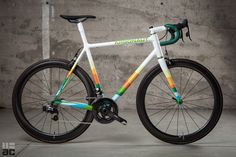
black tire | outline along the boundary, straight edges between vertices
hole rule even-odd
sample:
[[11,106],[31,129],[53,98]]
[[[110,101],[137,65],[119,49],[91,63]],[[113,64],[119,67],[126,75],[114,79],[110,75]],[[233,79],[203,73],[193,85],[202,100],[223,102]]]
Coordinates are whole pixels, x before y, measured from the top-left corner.
[[[55,84],[61,84],[60,80],[63,81],[63,78],[60,79],[61,74],[61,73],[65,73],[70,70],[69,61],[60,59],[47,59],[38,62],[32,65],[25,70],[18,79],[15,85],[12,97],[12,105],[15,117],[18,122],[23,129],[27,133],[31,136],[41,141],[51,143],[60,143],[68,141],[73,139],[81,135],[90,125],[93,120],[93,115],[91,111],[78,111],[79,116],[82,115],[81,121],[78,120],[76,123],[70,122],[72,118],[72,112],[75,112],[75,110],[70,108],[60,108],[59,114],[59,120],[54,122],[52,119],[52,113],[51,115],[51,119],[47,112],[43,125],[42,130],[39,129],[29,120],[30,118],[27,119],[28,114],[32,114],[29,111],[33,112],[36,110],[41,110],[41,106],[33,108],[27,107],[32,110],[30,110],[25,112],[24,106],[28,106],[23,103],[23,99],[29,99],[25,97],[26,89],[29,85],[39,88],[43,86],[47,83],[47,79],[45,79],[46,83],[42,80],[40,80],[41,76],[36,81],[38,82],[29,84],[30,81],[34,81],[33,79],[39,76],[40,72],[44,74],[44,70],[50,69],[52,72],[51,77],[53,77],[53,70],[58,69],[59,73],[59,82],[55,81]],[[80,92],[90,97],[95,97],[94,84],[89,76],[81,67],[77,66],[72,74],[74,79],[79,79],[84,92]],[[64,132],[63,132],[59,123],[60,119],[63,119],[64,125]],[[31,105],[39,105],[40,102],[46,104],[49,102],[43,99],[39,102]],[[45,128],[45,121],[49,119],[51,124],[46,124],[49,128]],[[33,96],[36,100],[41,98],[41,94],[36,98],[37,92]],[[58,121],[58,134],[56,131],[56,125],[57,121]],[[92,100],[83,100],[90,104]],[[28,93],[34,93],[36,89],[32,89],[31,90],[34,90]],[[70,117],[68,110],[72,111]],[[61,115],[63,110],[66,115]],[[45,131],[47,129],[49,130],[50,127],[50,133]],[[71,93],[72,88],[67,90]],[[42,113],[44,117],[46,113]],[[53,90],[49,88],[48,91]],[[67,120],[65,119],[67,114]],[[80,123],[84,121],[86,123]],[[54,86],[49,85],[53,88]],[[71,97],[78,96],[76,95]],[[65,113],[66,110],[68,113]],[[77,88],[79,88],[77,84]]]
[[[158,107],[149,107],[152,105],[158,105],[158,103],[151,104],[147,103],[147,101],[154,101],[167,98],[168,94],[159,95],[155,94],[151,95],[150,94],[150,100],[148,95],[151,89],[151,85],[156,86],[153,81],[162,75],[162,71],[159,65],[152,68],[144,77],[139,86],[136,99],[137,111],[141,121],[144,126],[152,135],[161,140],[168,143],[177,144],[186,144],[194,142],[202,138],[208,134],[215,126],[220,118],[223,106],[223,98],[220,86],[218,82],[211,72],[206,68],[197,62],[185,59],[174,59],[167,62],[168,66],[173,76],[175,82],[178,76],[180,81],[179,85],[176,90],[181,89],[181,78],[184,73],[182,73],[183,68],[184,69],[193,71],[191,75],[186,73],[185,74],[190,77],[188,83],[191,82],[191,76],[195,79],[192,75],[197,75],[201,76],[200,81],[191,84],[198,84],[194,86],[192,85],[188,92],[186,88],[183,89],[183,94],[185,89],[187,92],[186,96],[195,97],[198,95],[199,99],[194,99],[192,100],[187,98],[187,102],[183,101],[182,107],[178,107],[181,106],[174,103],[173,102],[173,106]],[[209,118],[200,128],[197,120],[202,121],[201,118],[205,118],[205,114],[209,111]],[[212,108],[207,106],[201,106],[205,103],[203,98],[205,94],[210,97],[206,101],[212,103]],[[164,119],[162,118],[171,112],[174,114],[168,119],[167,117],[168,123],[160,122]],[[208,84],[210,88],[204,88],[208,91],[209,90],[213,94],[206,93],[200,90],[202,86]],[[160,116],[160,112],[164,112],[162,111],[169,112],[164,114],[160,119],[158,119],[158,123],[153,122],[157,120],[157,118],[152,117]],[[164,87],[167,83],[163,80],[162,84],[158,85],[159,89]],[[195,86],[199,91],[191,93]],[[177,77],[173,73],[178,69],[182,71],[180,72],[176,72]],[[158,92],[158,88],[156,87],[155,88],[152,93]],[[180,121],[180,113],[181,115],[180,109],[182,112],[182,121]],[[151,110],[159,110],[151,114],[148,113],[153,111]],[[195,113],[199,112],[199,118]],[[196,116],[193,119],[191,118],[194,114]],[[192,129],[199,127],[199,130]],[[163,127],[161,127],[160,123],[163,123]],[[178,126],[180,122],[183,126]],[[163,103],[159,103],[159,105],[162,104],[167,105]],[[151,97],[153,95],[156,97],[154,98]],[[191,133],[190,129],[194,130]],[[185,119],[188,117],[189,121]],[[172,129],[169,128],[171,124]],[[185,83],[185,87],[188,86]],[[191,102],[190,105],[187,103]],[[183,133],[181,136],[181,131]],[[205,82],[202,80],[206,80]]]

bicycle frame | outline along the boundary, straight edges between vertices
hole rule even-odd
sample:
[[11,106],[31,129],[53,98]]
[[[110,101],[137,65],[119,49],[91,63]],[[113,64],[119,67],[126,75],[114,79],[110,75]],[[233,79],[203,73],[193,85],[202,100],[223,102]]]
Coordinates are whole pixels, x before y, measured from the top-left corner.
[[95,83],[96,91],[102,93],[102,88],[100,82],[94,63],[91,53],[90,49],[93,48],[120,45],[134,44],[151,42],[152,43],[154,48],[153,50],[146,58],[141,64],[128,79],[118,90],[114,95],[112,98],[112,100],[116,101],[120,98],[139,75],[148,63],[155,57],[157,57],[161,68],[174,95],[177,103],[179,103],[182,101],[181,97],[176,88],[175,85],[174,81],[165,61],[164,55],[162,51],[161,46],[170,44],[175,43],[178,39],[180,35],[178,30],[176,34],[177,38],[171,38],[171,40],[163,42],[160,43],[157,33],[157,32],[166,31],[167,27],[171,27],[171,25],[168,25],[151,28],[149,30],[151,35],[147,38],[128,39],[124,40],[115,41],[98,43],[94,43],[92,44],[88,43],[82,23],[81,22],[77,24],[77,26],[79,31],[84,45],[83,49],[75,61],[70,71],[68,72],[66,77],[55,96],[54,103],[54,104],[63,105],[89,110],[92,110],[92,106],[93,105],[79,102],[71,102],[63,100],[58,99],[60,95],[68,83],[70,79],[70,77],[76,67],[84,54],[86,53],[90,66],[92,73],[93,78]]

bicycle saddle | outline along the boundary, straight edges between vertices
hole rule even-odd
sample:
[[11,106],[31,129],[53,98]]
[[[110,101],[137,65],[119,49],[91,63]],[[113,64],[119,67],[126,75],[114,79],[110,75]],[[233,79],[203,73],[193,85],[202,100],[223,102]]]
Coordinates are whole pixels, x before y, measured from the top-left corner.
[[90,15],[61,15],[59,16],[67,20],[72,23],[76,23],[83,22],[88,19],[91,18],[96,18],[96,16]]

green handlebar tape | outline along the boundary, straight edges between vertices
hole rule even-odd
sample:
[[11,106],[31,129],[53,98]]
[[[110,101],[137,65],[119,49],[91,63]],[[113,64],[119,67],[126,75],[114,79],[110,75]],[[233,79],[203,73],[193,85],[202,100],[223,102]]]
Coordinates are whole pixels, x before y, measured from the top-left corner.
[[169,29],[174,31],[174,33],[171,33],[171,37],[170,40],[160,42],[160,45],[163,46],[170,45],[175,43],[180,39],[181,35],[180,31],[179,31],[175,25],[171,24],[166,24],[165,27]]

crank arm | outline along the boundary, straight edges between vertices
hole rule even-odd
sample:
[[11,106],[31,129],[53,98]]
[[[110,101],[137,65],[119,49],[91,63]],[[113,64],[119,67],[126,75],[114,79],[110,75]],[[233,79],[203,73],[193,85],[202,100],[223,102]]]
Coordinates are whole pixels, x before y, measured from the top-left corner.
[[124,125],[127,125],[127,121],[123,118],[119,116],[115,113],[111,111],[108,111],[108,115],[113,118],[115,118],[113,119],[119,122]]

